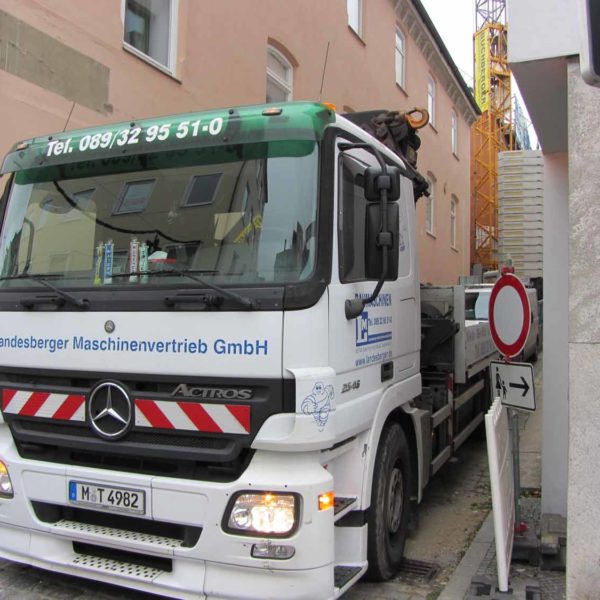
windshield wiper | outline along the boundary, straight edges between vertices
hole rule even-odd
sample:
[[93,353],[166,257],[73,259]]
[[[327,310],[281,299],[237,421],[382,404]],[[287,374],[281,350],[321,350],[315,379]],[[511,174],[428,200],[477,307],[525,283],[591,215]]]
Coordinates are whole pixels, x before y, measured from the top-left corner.
[[[89,306],[89,302],[86,298],[81,299],[61,289],[39,276],[23,274],[21,275],[5,277],[0,278],[0,281],[11,280],[33,280],[56,293],[63,301],[61,305],[68,304],[83,309],[87,309]],[[40,298],[24,298],[19,302],[26,308],[32,308],[34,304],[45,302],[48,299]]]
[[[214,270],[202,270],[180,269],[169,264],[164,266],[163,270],[150,272],[135,272],[112,275],[113,278],[124,278],[132,276],[148,276],[152,277],[177,274],[176,275],[188,278],[201,284],[202,285],[215,291],[222,297],[229,298],[249,310],[256,309],[256,303],[253,299],[247,298],[236,293],[209,282],[194,274],[198,273],[205,274],[216,274],[220,271]],[[212,295],[182,294],[175,296],[169,296],[165,298],[165,303],[170,306],[179,303],[206,302],[209,306],[220,307],[219,297]]]
[[[247,298],[229,290],[223,288],[207,281],[202,278],[192,274],[191,270],[182,270],[176,267],[170,265],[164,270],[153,273],[154,276],[160,273],[174,273],[197,282],[204,286],[209,288],[215,291],[222,296],[234,301],[249,310],[255,309],[256,305],[254,299]],[[172,301],[174,297],[169,297],[168,300]],[[204,271],[210,273],[214,273],[214,271]],[[211,300],[214,306],[214,300]]]

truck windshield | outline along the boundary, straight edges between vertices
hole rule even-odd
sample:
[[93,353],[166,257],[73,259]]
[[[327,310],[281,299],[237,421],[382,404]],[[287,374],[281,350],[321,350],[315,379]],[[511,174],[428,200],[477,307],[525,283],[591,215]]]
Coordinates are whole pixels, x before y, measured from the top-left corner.
[[37,276],[51,280],[55,286],[65,287],[174,285],[200,286],[198,281],[183,277],[181,272],[197,273],[216,285],[269,285],[301,281],[310,278],[315,262],[315,249],[318,172],[318,146],[314,142],[303,156],[244,156],[244,152],[233,152],[233,159],[199,165],[179,160],[179,166],[151,169],[136,166],[136,170],[115,173],[107,169],[82,168],[83,177],[58,178],[55,174],[43,181],[30,182],[16,178],[9,196],[0,238],[0,286],[7,288],[29,286],[28,278]]

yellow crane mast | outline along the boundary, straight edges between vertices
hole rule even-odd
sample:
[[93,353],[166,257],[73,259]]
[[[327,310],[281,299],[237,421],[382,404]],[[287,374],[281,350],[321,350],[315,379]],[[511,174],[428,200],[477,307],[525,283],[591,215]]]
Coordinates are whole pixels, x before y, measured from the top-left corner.
[[506,0],[476,0],[476,31],[474,38],[475,71],[474,76],[475,98],[482,113],[471,130],[471,264],[481,264],[484,270],[496,269],[498,265],[498,152],[514,149],[511,102],[511,75],[508,66],[506,15]]

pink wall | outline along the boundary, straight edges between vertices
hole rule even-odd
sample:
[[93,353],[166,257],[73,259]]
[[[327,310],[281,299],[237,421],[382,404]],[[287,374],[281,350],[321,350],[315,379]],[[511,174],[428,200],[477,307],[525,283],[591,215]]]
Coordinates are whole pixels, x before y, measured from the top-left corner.
[[[229,105],[259,103],[265,100],[266,47],[270,38],[282,45],[295,65],[293,81],[293,99],[318,100],[327,43],[329,50],[322,99],[357,111],[376,108],[405,109],[427,105],[427,74],[432,73],[437,80],[437,126],[423,129],[418,169],[424,174],[432,173],[436,179],[434,237],[425,232],[425,200],[418,204],[418,234],[421,280],[434,283],[455,283],[459,275],[469,274],[469,122],[475,117],[448,71],[436,48],[428,63],[422,55],[423,40],[432,45],[408,0],[398,3],[408,6],[408,13],[399,15],[392,0],[372,0],[365,2],[364,25],[362,40],[347,26],[346,1],[304,0],[300,3],[277,0],[222,0],[218,2],[179,0],[176,77],[171,77],[123,48],[122,0],[0,0],[1,10],[109,68],[108,107],[101,113],[76,103],[68,124],[69,129],[102,123]],[[0,132],[0,153],[4,154],[15,141],[63,129],[74,103],[59,92],[50,91],[20,77],[0,63],[0,104],[4,120]],[[395,25],[405,32],[407,69],[405,91],[395,84]],[[450,248],[450,200],[453,194],[458,199],[457,230],[457,250]],[[458,116],[458,158],[452,155],[450,137],[450,112],[454,107]],[[450,100],[451,92],[460,109]],[[41,65],[47,57],[38,56]]]

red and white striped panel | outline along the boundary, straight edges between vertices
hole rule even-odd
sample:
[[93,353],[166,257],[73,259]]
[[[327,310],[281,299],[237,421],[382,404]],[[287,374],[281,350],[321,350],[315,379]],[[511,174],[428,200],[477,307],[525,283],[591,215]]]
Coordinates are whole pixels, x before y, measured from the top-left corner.
[[250,434],[250,407],[245,405],[225,404],[213,404],[189,402],[136,399],[135,426],[165,429],[196,431],[215,433]]
[[69,394],[38,392],[4,388],[2,392],[2,413],[33,417],[41,417],[59,420],[80,421],[85,421],[85,396],[76,394]]

